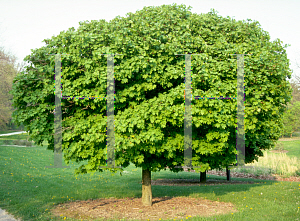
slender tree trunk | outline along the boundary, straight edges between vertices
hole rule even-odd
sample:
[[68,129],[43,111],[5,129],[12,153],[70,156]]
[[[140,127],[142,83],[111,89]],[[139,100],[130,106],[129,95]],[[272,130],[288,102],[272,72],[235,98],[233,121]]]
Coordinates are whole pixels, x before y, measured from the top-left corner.
[[226,166],[226,169],[227,181],[230,181],[230,169],[229,171],[228,166]]
[[204,172],[200,172],[200,183],[205,183],[206,181],[206,171]]
[[152,198],[151,181],[151,171],[149,170],[142,170],[142,202],[144,206],[152,206]]

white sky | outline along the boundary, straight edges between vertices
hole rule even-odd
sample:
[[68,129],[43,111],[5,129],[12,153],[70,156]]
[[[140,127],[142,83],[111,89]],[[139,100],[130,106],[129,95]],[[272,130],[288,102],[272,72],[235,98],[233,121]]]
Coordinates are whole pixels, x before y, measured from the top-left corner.
[[272,41],[278,38],[285,44],[292,45],[286,49],[287,53],[293,72],[292,76],[300,76],[300,29],[299,25],[300,17],[300,0],[180,0],[86,0],[0,0],[0,46],[3,46],[6,52],[9,52],[17,57],[17,63],[21,63],[25,56],[31,54],[31,49],[39,48],[45,45],[42,40],[58,35],[61,31],[67,30],[73,26],[76,30],[79,26],[79,21],[87,21],[105,19],[107,22],[119,15],[126,18],[126,13],[130,12],[134,13],[146,6],[157,6],[174,3],[192,6],[191,12],[199,14],[204,13],[208,13],[212,7],[223,17],[229,16],[239,20],[253,19],[251,21],[259,21],[263,30],[269,32]]

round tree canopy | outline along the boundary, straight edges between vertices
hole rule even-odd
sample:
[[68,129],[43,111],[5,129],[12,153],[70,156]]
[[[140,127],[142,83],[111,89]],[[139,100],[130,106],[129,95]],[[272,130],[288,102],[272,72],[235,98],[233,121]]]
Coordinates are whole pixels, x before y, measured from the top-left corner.
[[[46,46],[34,50],[23,60],[31,63],[22,74],[15,78],[13,87],[14,105],[17,109],[13,115],[16,122],[23,123],[31,138],[39,145],[46,139],[49,144],[48,149],[54,149],[54,74],[55,56],[49,54],[68,53],[61,56],[61,70],[62,96],[85,97],[85,99],[62,99],[62,145],[65,161],[88,161],[76,173],[103,171],[99,166],[105,166],[107,157],[106,136],[107,118],[106,114],[107,70],[107,54],[119,54],[114,56],[115,99],[114,103],[115,147],[115,165],[126,167],[131,163],[138,167],[152,171],[158,171],[168,166],[171,171],[178,172],[184,169],[174,167],[184,165],[185,56],[180,54],[191,54],[192,78],[192,95],[209,98],[214,97],[237,97],[237,57],[230,54],[253,54],[244,58],[245,106],[245,144],[246,150],[245,163],[250,163],[263,154],[262,150],[272,148],[279,137],[282,126],[282,115],[291,97],[291,88],[285,77],[292,78],[286,52],[279,39],[271,42],[269,34],[261,29],[258,22],[242,21],[221,17],[213,10],[206,14],[194,14],[184,5],[174,5],[155,7],[146,7],[135,13],[129,13],[127,17],[117,17],[109,22],[102,20],[81,22],[78,29],[71,28],[50,39],[45,39]],[[199,171],[222,167],[234,163],[236,159],[236,126],[237,103],[236,99],[196,99],[192,98],[193,166],[203,166]],[[113,172],[122,169],[108,169]]]

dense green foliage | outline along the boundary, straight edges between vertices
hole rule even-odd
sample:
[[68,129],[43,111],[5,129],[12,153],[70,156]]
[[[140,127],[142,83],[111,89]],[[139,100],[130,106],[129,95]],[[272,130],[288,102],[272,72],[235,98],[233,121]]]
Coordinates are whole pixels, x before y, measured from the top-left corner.
[[284,135],[288,134],[291,138],[292,136],[292,134],[298,130],[300,126],[300,117],[299,113],[300,109],[300,102],[298,101],[292,104],[288,104],[288,108],[285,112],[283,116],[283,124],[284,122],[283,130],[282,134]]
[[[246,150],[245,163],[249,163],[263,155],[262,150],[271,148],[278,139],[282,125],[282,115],[291,97],[291,88],[285,77],[292,77],[286,52],[279,39],[271,43],[269,34],[261,29],[258,22],[237,21],[230,18],[222,18],[213,11],[199,15],[191,13],[184,5],[164,5],[160,7],[146,7],[134,14],[129,12],[128,17],[117,17],[109,22],[104,20],[81,22],[78,30],[71,28],[50,39],[45,39],[46,46],[34,50],[24,60],[30,63],[23,75],[16,76],[13,88],[14,104],[18,109],[13,116],[17,122],[22,122],[36,144],[41,144],[46,139],[49,143],[48,149],[54,149],[53,125],[54,121],[54,71],[55,57],[46,54],[67,53],[71,55],[62,55],[62,96],[106,97],[107,67],[107,57],[99,54],[123,54],[114,56],[115,88],[115,161],[117,166],[127,167],[131,161],[135,166],[154,171],[158,171],[168,166],[174,172],[184,170],[173,167],[184,163],[184,94],[185,56],[176,54],[202,54],[192,57],[192,96],[211,97],[237,97],[237,57],[229,54],[253,54],[245,57],[245,138]],[[223,167],[236,162],[236,99],[224,100],[192,99],[193,166],[203,166],[199,171]],[[62,100],[63,151],[66,162],[88,160],[88,164],[82,166],[77,172],[81,173],[103,171],[99,166],[106,166],[106,99],[99,99],[84,99]],[[122,169],[108,169],[113,172]]]

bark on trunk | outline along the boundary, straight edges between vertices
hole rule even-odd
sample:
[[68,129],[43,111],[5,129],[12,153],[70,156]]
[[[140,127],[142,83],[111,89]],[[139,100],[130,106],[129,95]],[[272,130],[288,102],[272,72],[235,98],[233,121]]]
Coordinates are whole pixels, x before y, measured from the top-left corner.
[[151,181],[151,171],[149,170],[142,170],[142,202],[144,206],[152,206],[152,198]]
[[226,168],[227,181],[230,181],[230,170],[228,169],[228,165]]
[[206,181],[206,171],[204,172],[200,172],[200,183],[205,183]]

